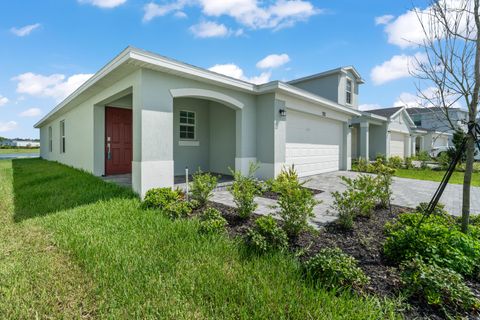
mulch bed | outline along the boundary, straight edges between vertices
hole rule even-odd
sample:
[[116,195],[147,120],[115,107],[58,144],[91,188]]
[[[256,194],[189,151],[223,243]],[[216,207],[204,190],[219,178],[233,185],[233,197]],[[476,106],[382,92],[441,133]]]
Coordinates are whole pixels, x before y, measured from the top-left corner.
[[[278,198],[279,194],[275,192],[268,190],[267,190],[260,195],[260,197],[266,198],[274,200],[278,200]],[[316,195],[325,192],[322,190],[305,187],[302,188],[309,190],[314,195]]]
[[[346,231],[334,222],[326,225],[317,232],[306,231],[300,234],[296,239],[290,240],[290,251],[295,252],[303,251],[299,259],[304,261],[315,255],[320,249],[338,247],[358,261],[358,265],[370,279],[370,284],[365,290],[369,293],[382,297],[396,298],[400,292],[401,286],[400,274],[398,268],[387,261],[383,255],[383,244],[386,238],[384,232],[384,225],[402,213],[411,211],[411,209],[398,206],[392,206],[392,210],[384,209],[376,209],[370,218],[357,218],[352,230]],[[248,219],[241,219],[236,212],[236,208],[209,201],[208,206],[218,209],[228,223],[228,233],[230,237],[243,237],[254,224],[254,222],[260,215],[254,214]],[[410,307],[399,311],[408,319],[443,319],[444,315],[441,311],[433,308],[425,303],[412,299]],[[467,280],[467,284],[477,296],[480,292],[480,283]],[[461,315],[468,318],[472,315]],[[193,214],[201,214],[199,210]],[[280,226],[283,221],[279,221]]]

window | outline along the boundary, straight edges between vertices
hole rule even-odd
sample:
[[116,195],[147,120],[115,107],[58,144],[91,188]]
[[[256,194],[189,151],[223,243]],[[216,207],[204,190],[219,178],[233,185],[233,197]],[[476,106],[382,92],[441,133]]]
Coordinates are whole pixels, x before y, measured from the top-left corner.
[[353,85],[351,80],[349,79],[347,79],[346,88],[346,103],[348,104],[352,104],[352,89]]
[[422,115],[413,115],[412,118],[413,121],[416,126],[420,126],[422,125],[421,116]]
[[64,153],[66,152],[66,148],[65,143],[66,145],[65,132],[65,120],[61,120],[63,121],[60,121],[60,153]]
[[52,128],[50,125],[48,128],[48,142],[49,140],[48,144],[49,152],[52,152],[53,150],[53,145],[52,132]]
[[194,140],[195,138],[195,112],[187,111],[180,111],[180,139],[189,140]]

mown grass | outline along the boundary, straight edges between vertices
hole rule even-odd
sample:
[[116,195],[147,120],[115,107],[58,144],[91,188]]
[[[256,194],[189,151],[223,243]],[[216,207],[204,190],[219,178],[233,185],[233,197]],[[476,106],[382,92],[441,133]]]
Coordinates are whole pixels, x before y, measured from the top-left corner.
[[[20,206],[21,217],[38,217],[26,221],[21,224],[39,227],[52,233],[56,246],[67,252],[95,286],[95,318],[227,319],[381,319],[397,317],[394,303],[371,297],[363,298],[346,292],[338,294],[313,287],[304,281],[297,260],[292,256],[280,254],[257,256],[248,254],[241,243],[224,236],[203,236],[198,234],[198,224],[196,220],[169,221],[160,212],[142,210],[138,199],[131,196],[130,191],[96,180],[89,174],[46,161],[45,160],[13,160],[13,181],[2,179],[11,169],[1,171],[0,185],[14,185],[15,206]],[[47,193],[43,197],[38,193],[39,183],[45,186]],[[26,273],[21,273],[22,281],[36,282]],[[23,300],[18,299],[7,305],[23,305]],[[30,297],[39,304],[47,297]],[[39,207],[43,214],[37,214],[34,202],[39,202]],[[55,202],[60,210],[48,202]],[[30,186],[32,179],[38,183]],[[97,194],[96,202],[92,193]]]
[[[440,182],[445,174],[445,171],[434,170],[428,169],[396,169],[395,176],[405,178],[415,179],[422,180],[427,180]],[[449,182],[453,184],[463,184],[464,172],[460,172],[456,171],[453,174]],[[480,187],[480,173],[476,172],[477,173],[473,173],[472,180],[472,186]]]
[[0,154],[13,154],[32,153],[39,153],[39,148],[25,149],[11,148],[13,149],[6,149],[0,148]]

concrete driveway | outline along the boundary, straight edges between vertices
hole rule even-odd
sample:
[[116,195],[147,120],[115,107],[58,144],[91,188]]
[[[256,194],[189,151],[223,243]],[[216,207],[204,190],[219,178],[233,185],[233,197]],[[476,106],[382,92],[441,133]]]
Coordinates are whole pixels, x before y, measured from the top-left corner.
[[[403,206],[414,208],[421,202],[429,202],[440,183],[437,182],[394,177],[392,189],[393,191],[393,204]],[[354,177],[359,174],[355,172],[341,171],[317,175],[305,178],[307,181],[306,186],[323,190],[326,192],[316,196],[323,201],[324,210],[327,210],[333,200],[331,196],[331,191],[341,190],[345,189],[340,180],[340,176]],[[462,185],[453,184],[449,184],[446,188],[440,201],[441,203],[445,204],[445,209],[453,215],[461,216],[462,190]],[[480,214],[480,187],[472,187],[471,194],[471,212],[474,214]]]

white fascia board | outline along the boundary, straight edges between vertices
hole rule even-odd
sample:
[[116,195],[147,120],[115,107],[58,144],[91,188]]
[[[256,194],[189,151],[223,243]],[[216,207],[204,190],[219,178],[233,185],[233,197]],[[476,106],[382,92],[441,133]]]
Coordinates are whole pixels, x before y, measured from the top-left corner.
[[360,116],[361,114],[359,111],[342,106],[334,102],[291,85],[278,81],[274,81],[263,85],[260,85],[258,89],[258,93],[280,92],[311,102],[318,104],[336,111],[356,116]]

